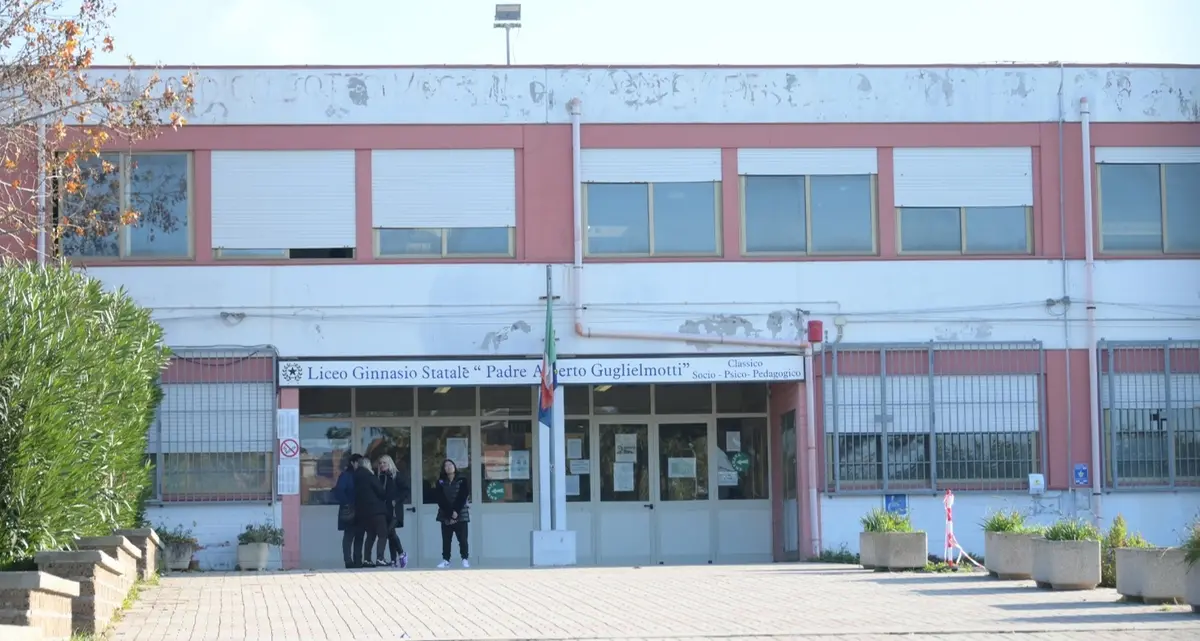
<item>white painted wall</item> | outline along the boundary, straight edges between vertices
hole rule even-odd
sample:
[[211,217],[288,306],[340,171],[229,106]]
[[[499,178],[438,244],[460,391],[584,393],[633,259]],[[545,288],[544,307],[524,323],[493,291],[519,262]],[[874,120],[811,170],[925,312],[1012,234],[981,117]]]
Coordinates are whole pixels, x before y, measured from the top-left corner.
[[[123,286],[142,304],[153,308],[171,346],[274,344],[282,357],[435,356],[540,355],[544,322],[545,266],[537,264],[421,265],[90,267],[87,272],[113,288]],[[799,338],[797,309],[824,321],[832,339],[835,316],[846,318],[846,342],[957,340],[1025,341],[1038,338],[1053,350],[1065,347],[1060,307],[1048,310],[1044,301],[1061,297],[1061,262],[1048,260],[878,261],[834,262],[735,262],[588,264],[584,270],[583,293],[587,323],[596,328],[788,339]],[[1113,340],[1151,340],[1197,336],[1197,324],[1177,311],[1200,293],[1200,260],[1128,260],[1098,262],[1096,270],[1098,337]],[[554,268],[555,291],[561,298],[555,316],[559,355],[683,353],[745,349],[627,340],[579,339],[572,330],[568,265]],[[1073,319],[1072,348],[1083,348],[1083,304],[1075,304],[1068,314]],[[1082,302],[1082,262],[1068,263],[1073,299]],[[240,321],[220,317],[222,312],[246,314]]]
[[[1017,509],[1030,515],[1030,523],[1047,525],[1060,518],[1076,516],[1090,518],[1087,513],[1088,493],[1049,492],[1037,503],[1025,493],[963,493],[956,493],[953,511],[956,537],[963,548],[970,554],[984,555],[984,538],[980,524],[991,511]],[[1200,493],[1140,492],[1136,493],[1110,493],[1103,497],[1103,508],[1106,516],[1102,527],[1107,528],[1116,515],[1124,515],[1130,531],[1139,532],[1152,543],[1161,546],[1178,545],[1191,521],[1200,515]],[[843,546],[858,553],[858,536],[861,531],[860,518],[871,509],[883,506],[883,496],[827,496],[822,496],[822,549],[836,550]],[[929,553],[942,556],[945,526],[945,514],[941,496],[924,495],[908,497],[909,512],[915,529],[928,533]]]
[[[752,68],[748,67],[666,68],[302,68],[286,69],[222,68],[138,70],[144,80],[156,72],[175,85],[183,74],[194,71],[197,84],[195,114],[189,114],[190,124],[406,124],[567,123],[566,101],[581,98],[585,122],[627,123],[832,122],[1049,122],[1058,119],[1060,84],[1070,120],[1078,120],[1078,98],[1089,97],[1094,122],[1193,122],[1200,110],[1200,67],[1039,67],[1008,65],[990,67],[952,67]],[[94,77],[125,77],[125,69],[96,70]]]
[[[268,522],[282,528],[281,504],[269,505],[265,503],[243,504],[171,504],[147,507],[146,519],[156,528],[172,529],[180,525],[191,530],[202,548],[194,555],[202,570],[234,570],[236,563],[237,535],[245,529],[246,525]],[[279,569],[281,565],[280,549],[273,549],[268,569]]]

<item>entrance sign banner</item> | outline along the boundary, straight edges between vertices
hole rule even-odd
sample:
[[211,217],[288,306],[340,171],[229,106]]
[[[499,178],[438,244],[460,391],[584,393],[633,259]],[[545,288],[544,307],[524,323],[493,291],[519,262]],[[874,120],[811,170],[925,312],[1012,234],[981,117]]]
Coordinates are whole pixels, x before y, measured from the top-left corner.
[[696,458],[668,458],[668,478],[692,479],[696,478]]
[[446,457],[454,462],[455,466],[459,468],[468,468],[470,459],[469,452],[469,440],[466,438],[456,438],[447,438],[446,443]]
[[626,462],[614,462],[613,467],[614,473],[613,488],[615,492],[630,492],[634,491],[635,485],[634,464]]
[[637,459],[637,434],[617,434],[615,438],[615,461],[623,463],[634,463]]
[[[283,387],[458,386],[541,385],[542,359],[499,359],[495,360],[304,360],[280,361],[278,367],[279,384]],[[805,375],[802,355],[748,355],[560,359],[556,361],[558,385],[678,383],[699,382],[767,382],[804,380]]]

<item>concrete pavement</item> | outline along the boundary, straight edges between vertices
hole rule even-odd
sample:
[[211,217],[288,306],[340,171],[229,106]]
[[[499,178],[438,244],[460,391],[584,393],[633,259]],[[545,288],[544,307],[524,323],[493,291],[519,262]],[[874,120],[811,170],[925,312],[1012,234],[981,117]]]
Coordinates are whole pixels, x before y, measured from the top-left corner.
[[111,636],[116,641],[284,641],[416,639],[734,639],[738,638],[827,640],[896,639],[895,635],[914,634],[922,641],[986,639],[1002,632],[1008,641],[1176,641],[1200,639],[1200,618],[1185,607],[1146,606],[1119,602],[1114,591],[1052,592],[1036,589],[1031,582],[1001,582],[981,575],[878,574],[842,565],[778,564],[757,566],[729,566],[491,570],[375,570],[269,573],[190,574],[164,577],[158,587],[146,591]]

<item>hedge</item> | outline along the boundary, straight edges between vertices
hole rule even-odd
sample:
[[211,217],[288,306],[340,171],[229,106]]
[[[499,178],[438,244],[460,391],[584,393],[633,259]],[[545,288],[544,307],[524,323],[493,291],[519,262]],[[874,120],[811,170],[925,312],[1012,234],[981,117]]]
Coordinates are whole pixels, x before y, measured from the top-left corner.
[[37,551],[68,548],[75,537],[108,535],[116,528],[136,525],[152,477],[146,457],[147,433],[162,395],[157,380],[169,357],[160,327],[152,321],[150,311],[137,306],[125,292],[105,292],[100,283],[64,265],[41,266],[7,260],[0,264],[0,569],[26,566]]

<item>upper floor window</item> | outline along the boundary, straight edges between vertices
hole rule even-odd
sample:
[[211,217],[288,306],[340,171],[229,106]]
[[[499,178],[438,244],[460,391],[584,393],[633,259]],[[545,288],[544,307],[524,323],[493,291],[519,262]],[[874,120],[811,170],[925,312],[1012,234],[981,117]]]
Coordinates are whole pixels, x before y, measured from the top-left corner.
[[585,195],[586,253],[591,256],[667,256],[718,255],[720,245],[720,182],[603,183],[595,182],[584,185]]
[[1028,147],[998,148],[915,148],[894,150],[897,251],[904,254],[943,254],[976,255],[1030,254],[1033,250],[1032,221],[1033,186],[1032,181],[1032,150]]
[[628,257],[695,256],[717,256],[721,254],[721,149],[688,148],[682,149],[582,149],[580,170],[583,182],[584,250],[590,256]]
[[212,242],[215,258],[224,259],[350,259],[355,256],[356,232],[355,152],[350,150],[324,151],[212,151]]
[[875,215],[875,183],[872,175],[744,175],[742,179],[742,199],[743,253],[750,254],[869,254],[876,252]]
[[191,155],[185,152],[160,153],[107,153],[80,161],[79,181],[58,181],[55,205],[55,223],[60,235],[59,250],[66,258],[139,259],[188,258],[192,256]]
[[427,258],[510,257],[515,255],[516,197],[515,149],[458,149],[454,150],[377,150],[372,152],[372,226],[374,230],[374,252],[378,257]]
[[898,209],[898,249],[899,253],[952,254],[1025,254],[1030,252],[1032,244],[1030,207],[911,207]]
[[1200,252],[1200,163],[1102,163],[1098,167],[1099,194],[1100,250],[1110,252],[1191,253]]

